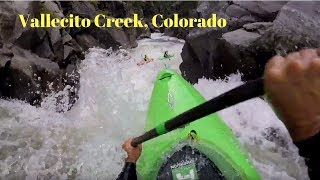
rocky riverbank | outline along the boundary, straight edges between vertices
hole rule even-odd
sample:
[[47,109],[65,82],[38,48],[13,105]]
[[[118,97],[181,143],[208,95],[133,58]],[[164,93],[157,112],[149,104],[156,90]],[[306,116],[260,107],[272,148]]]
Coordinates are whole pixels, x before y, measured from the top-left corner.
[[69,91],[68,92],[71,105],[77,98],[77,93],[79,86],[79,75],[77,71],[77,66],[84,57],[85,51],[92,47],[113,48],[113,49],[137,47],[137,39],[141,38],[150,37],[150,30],[138,29],[100,28],[95,27],[83,28],[45,28],[23,28],[18,18],[18,14],[31,14],[32,17],[38,17],[42,14],[51,14],[52,17],[64,17],[70,14],[78,15],[83,18],[91,18],[100,13],[113,17],[129,17],[134,13],[141,13],[134,2],[99,2],[95,1],[89,2],[29,2],[0,2],[0,96],[4,98],[14,98],[27,101],[31,104],[39,105],[43,99],[51,93],[63,90]]
[[227,18],[229,25],[224,29],[212,29],[208,30],[192,29],[186,37],[186,42],[181,54],[183,61],[180,68],[186,79],[193,83],[197,82],[199,78],[204,77],[213,79],[222,78],[230,74],[238,72],[242,73],[244,80],[254,79],[263,75],[264,66],[268,59],[277,54],[285,55],[290,52],[310,47],[320,47],[320,34],[318,30],[320,27],[320,2],[287,2],[283,1],[267,2],[262,2],[236,1],[234,2],[204,2],[197,6],[196,10],[198,15],[204,17],[210,16],[212,13],[216,13],[223,17]]

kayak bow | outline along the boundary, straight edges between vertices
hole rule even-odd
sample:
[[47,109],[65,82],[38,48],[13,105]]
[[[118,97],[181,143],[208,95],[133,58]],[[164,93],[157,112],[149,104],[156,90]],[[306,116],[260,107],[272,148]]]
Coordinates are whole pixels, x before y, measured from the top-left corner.
[[[138,171],[140,179],[161,179],[161,175],[164,171],[175,179],[175,175],[182,175],[178,171],[185,172],[189,167],[190,172],[197,167],[187,163],[183,169],[177,164],[172,165],[171,159],[177,161],[181,160],[187,156],[189,151],[195,152],[199,152],[197,157],[204,157],[210,160],[212,169],[218,168],[217,172],[221,174],[222,179],[260,179],[260,176],[250,160],[248,154],[243,148],[231,130],[217,114],[212,114],[190,124],[156,138],[143,143],[143,152],[137,164]],[[174,71],[166,69],[161,72],[157,77],[150,102],[145,130],[147,131],[188,110],[205,102],[205,100],[195,88]],[[179,151],[182,155],[177,155]],[[167,166],[170,162],[172,166]]]

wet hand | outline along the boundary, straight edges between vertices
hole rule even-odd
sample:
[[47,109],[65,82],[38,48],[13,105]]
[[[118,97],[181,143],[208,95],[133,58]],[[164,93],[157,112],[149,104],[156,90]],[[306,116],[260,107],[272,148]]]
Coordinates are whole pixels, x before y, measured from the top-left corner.
[[272,104],[283,122],[286,126],[293,140],[298,141],[304,140],[319,133],[320,129],[320,49],[309,49],[298,52],[292,53],[285,57],[277,56],[273,57],[267,64],[265,70],[265,86],[266,92]]
[[126,140],[122,146],[122,147],[127,153],[128,158],[127,156],[126,161],[127,162],[129,162],[136,163],[136,162],[139,158],[141,154],[142,149],[142,145],[140,144],[136,147],[131,146],[131,143],[133,139],[131,138],[127,140]]

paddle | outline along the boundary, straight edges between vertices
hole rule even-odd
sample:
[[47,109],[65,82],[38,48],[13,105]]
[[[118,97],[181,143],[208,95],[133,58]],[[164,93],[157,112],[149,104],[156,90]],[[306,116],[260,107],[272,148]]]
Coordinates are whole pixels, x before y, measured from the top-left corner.
[[179,115],[159,125],[155,128],[145,133],[144,134],[133,139],[131,145],[135,147],[140,144],[154,138],[171,131],[196,120],[206,116],[239,103],[264,94],[264,90],[263,77],[255,80],[246,82],[246,83],[237,87],[214,98]]

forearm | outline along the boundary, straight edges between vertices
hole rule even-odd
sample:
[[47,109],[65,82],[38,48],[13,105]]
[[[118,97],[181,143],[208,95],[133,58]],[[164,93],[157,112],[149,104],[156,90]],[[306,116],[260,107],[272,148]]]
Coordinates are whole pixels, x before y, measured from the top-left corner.
[[123,168],[121,173],[119,175],[117,179],[118,180],[137,180],[136,167],[135,163],[130,162],[126,162]]
[[302,141],[296,142],[295,141],[295,145],[299,148],[299,154],[303,157],[305,158],[306,165],[308,166],[308,170],[309,176],[311,180],[316,179],[320,179],[320,133],[317,134],[307,139]]

